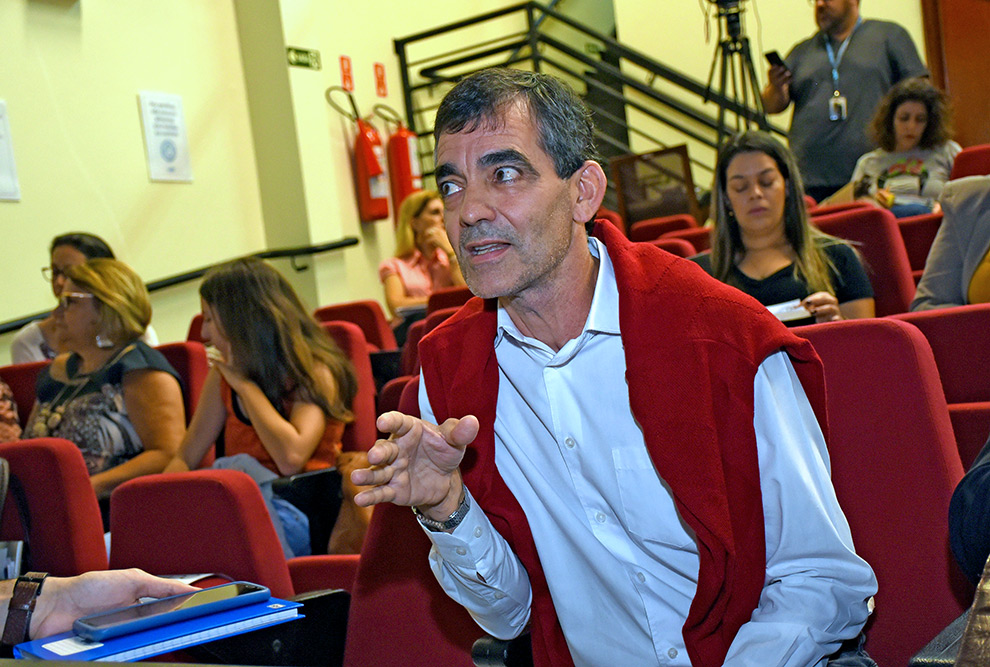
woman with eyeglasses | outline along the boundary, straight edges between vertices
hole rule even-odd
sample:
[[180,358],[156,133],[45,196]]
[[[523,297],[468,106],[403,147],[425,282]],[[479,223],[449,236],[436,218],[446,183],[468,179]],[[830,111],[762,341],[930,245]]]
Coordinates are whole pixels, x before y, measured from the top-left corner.
[[161,472],[177,451],[185,430],[184,407],[178,375],[161,353],[139,340],[151,318],[151,307],[146,288],[138,275],[128,266],[114,259],[100,258],[66,267],[57,309],[53,313],[55,333],[65,351],[41,372],[36,387],[37,399],[24,431],[24,438],[59,437],[73,441],[82,451],[96,496],[105,499],[118,484],[141,475]]
[[[57,299],[65,281],[65,272],[68,267],[81,264],[90,259],[101,258],[115,259],[114,253],[105,241],[96,235],[80,232],[72,232],[55,237],[50,244],[50,265],[42,268],[42,274],[45,280],[50,283],[54,294]],[[16,334],[11,344],[12,363],[23,363],[53,359],[61,349],[56,333],[54,316],[51,314],[46,318],[29,323]],[[159,344],[153,329],[149,325],[141,340],[152,346]]]

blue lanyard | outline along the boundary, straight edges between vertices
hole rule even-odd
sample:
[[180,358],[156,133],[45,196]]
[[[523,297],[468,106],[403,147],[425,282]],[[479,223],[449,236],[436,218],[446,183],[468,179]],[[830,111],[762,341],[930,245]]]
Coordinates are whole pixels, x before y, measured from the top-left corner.
[[827,53],[831,67],[834,92],[838,96],[838,90],[839,74],[838,69],[853,34],[863,21],[862,17],[859,17],[851,32],[839,47],[837,55],[833,50],[831,41],[827,34],[824,35],[825,39]]

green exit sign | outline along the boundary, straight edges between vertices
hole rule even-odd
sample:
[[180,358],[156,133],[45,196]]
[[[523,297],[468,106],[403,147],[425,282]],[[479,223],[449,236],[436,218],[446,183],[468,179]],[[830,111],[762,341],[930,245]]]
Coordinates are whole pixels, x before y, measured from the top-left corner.
[[317,70],[321,70],[321,61],[319,51],[304,49],[293,47],[287,47],[287,59],[290,66],[303,67]]

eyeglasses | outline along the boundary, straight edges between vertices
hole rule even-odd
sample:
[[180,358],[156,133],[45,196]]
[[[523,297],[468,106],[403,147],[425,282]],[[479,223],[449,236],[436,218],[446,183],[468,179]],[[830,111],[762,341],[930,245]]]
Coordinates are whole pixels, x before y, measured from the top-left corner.
[[61,269],[49,266],[41,267],[41,272],[45,281],[48,282],[53,282],[61,277],[65,277],[65,272]]
[[68,292],[63,292],[58,299],[60,306],[64,309],[66,309],[78,301],[85,299],[91,299],[95,298],[95,295],[90,293]]

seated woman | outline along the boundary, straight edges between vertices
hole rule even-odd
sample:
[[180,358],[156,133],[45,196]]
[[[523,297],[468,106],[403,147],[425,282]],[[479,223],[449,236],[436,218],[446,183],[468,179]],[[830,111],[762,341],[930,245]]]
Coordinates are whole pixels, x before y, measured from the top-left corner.
[[858,198],[889,209],[898,217],[917,215],[937,210],[937,201],[949,177],[955,157],[961,150],[960,145],[950,139],[952,134],[951,109],[943,92],[934,87],[927,78],[905,79],[892,87],[877,108],[870,130],[879,147],[859,158],[851,180]]
[[[65,272],[68,267],[81,264],[90,259],[103,258],[115,259],[114,254],[106,242],[96,235],[79,232],[73,232],[54,237],[49,249],[50,265],[41,269],[45,279],[50,283],[53,292],[57,299],[65,282]],[[11,355],[13,363],[24,363],[54,358],[58,352],[63,351],[57,340],[54,316],[51,314],[46,318],[32,322],[22,328],[14,337],[11,343]],[[150,324],[140,338],[151,347],[157,345],[158,341]]]
[[[286,279],[268,264],[256,259],[241,259],[213,268],[205,277],[200,289],[203,320],[201,333],[211,348],[212,365],[188,430],[175,459],[168,466],[166,472],[193,470],[222,433],[226,458],[238,458],[234,461],[219,459],[216,466],[241,468],[261,484],[274,478],[338,465],[345,483],[345,494],[354,497],[348,474],[355,462],[367,466],[365,453],[339,451],[345,424],[353,419],[351,408],[357,389],[357,379],[351,363],[308,312]],[[284,504],[276,503],[272,518],[288,556],[309,554],[309,528],[305,518]],[[353,516],[354,508],[342,508],[335,531],[353,528],[341,524],[353,518],[365,526],[369,515]]]
[[401,338],[411,320],[403,318],[403,310],[421,306],[424,312],[428,296],[438,288],[465,285],[456,257],[445,232],[443,218],[443,204],[439,194],[434,191],[418,191],[407,196],[400,206],[396,231],[396,247],[395,256],[383,261],[379,267],[379,276],[384,287],[386,303],[394,320],[393,326],[405,325],[396,332]]
[[20,439],[21,433],[21,428],[18,415],[17,406],[12,392],[9,386],[0,378],[0,442],[6,442]]
[[857,254],[846,242],[823,233],[809,223],[801,180],[791,151],[764,132],[750,131],[731,137],[723,147],[717,160],[714,193],[715,219],[714,238],[711,253],[691,258],[714,277],[749,294],[773,311],[790,326],[818,322],[874,316],[873,290]]
[[950,181],[943,190],[941,202],[944,217],[934,240],[914,299],[911,305],[912,312],[960,305],[990,302],[990,176],[973,176]]
[[116,486],[137,476],[161,472],[174,455],[182,438],[185,420],[182,395],[178,375],[161,353],[139,340],[152,316],[148,292],[138,275],[124,263],[110,259],[95,259],[66,268],[59,305],[54,312],[56,334],[69,352],[57,356],[51,365],[42,370],[37,382],[37,401],[28,420],[23,437],[62,437],[75,443],[83,453],[97,497],[106,498]]

